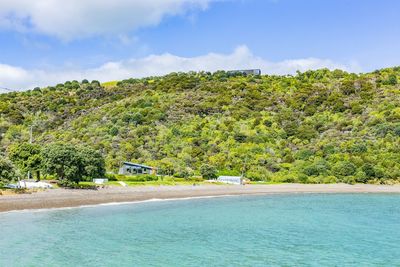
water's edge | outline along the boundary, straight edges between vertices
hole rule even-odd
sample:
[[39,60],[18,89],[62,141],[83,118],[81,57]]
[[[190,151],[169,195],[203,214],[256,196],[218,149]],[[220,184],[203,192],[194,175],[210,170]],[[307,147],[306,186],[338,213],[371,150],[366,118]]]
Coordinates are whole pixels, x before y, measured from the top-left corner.
[[56,211],[76,209],[89,208],[99,207],[104,206],[112,206],[129,205],[145,203],[154,202],[184,201],[191,200],[200,199],[223,198],[235,197],[254,196],[271,196],[294,195],[307,195],[311,194],[318,195],[322,195],[329,194],[327,195],[356,194],[372,194],[376,195],[379,194],[400,194],[400,192],[334,192],[317,192],[311,191],[309,192],[303,191],[299,192],[272,192],[256,193],[252,192],[239,194],[227,194],[209,195],[188,197],[184,196],[180,197],[152,198],[140,200],[128,201],[122,201],[108,202],[93,204],[76,205],[72,206],[60,207],[40,208],[24,209],[19,209],[4,211],[0,211],[0,215],[4,214],[17,213],[32,213],[52,211]]

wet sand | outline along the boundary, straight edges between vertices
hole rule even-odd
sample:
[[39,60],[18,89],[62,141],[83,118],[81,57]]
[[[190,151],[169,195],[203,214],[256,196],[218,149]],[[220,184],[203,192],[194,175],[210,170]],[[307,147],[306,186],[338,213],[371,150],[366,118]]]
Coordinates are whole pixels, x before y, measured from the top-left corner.
[[16,210],[33,209],[58,208],[118,202],[131,202],[155,199],[166,199],[213,196],[236,195],[251,195],[274,194],[301,193],[400,193],[400,185],[393,186],[360,184],[355,185],[339,184],[326,184],[322,185],[302,184],[277,184],[275,185],[247,185],[243,186],[235,185],[208,185],[186,186],[161,186],[153,187],[149,186],[131,187],[109,187],[97,190],[80,190],[54,189],[28,194],[8,195],[0,196],[0,212]]

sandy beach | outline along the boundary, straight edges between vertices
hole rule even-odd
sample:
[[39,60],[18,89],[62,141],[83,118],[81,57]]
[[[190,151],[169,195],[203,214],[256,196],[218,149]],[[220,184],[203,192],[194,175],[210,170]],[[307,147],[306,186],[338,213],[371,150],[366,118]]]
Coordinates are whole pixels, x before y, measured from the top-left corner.
[[341,184],[277,184],[275,185],[248,185],[244,186],[222,185],[175,186],[164,186],[152,187],[148,186],[136,187],[110,187],[97,190],[78,190],[54,189],[28,194],[8,195],[0,196],[0,212],[16,210],[52,208],[73,207],[79,206],[118,202],[130,202],[154,199],[166,199],[196,197],[233,195],[250,195],[273,194],[300,193],[400,193],[400,185],[392,186],[379,185],[359,184],[355,185]]

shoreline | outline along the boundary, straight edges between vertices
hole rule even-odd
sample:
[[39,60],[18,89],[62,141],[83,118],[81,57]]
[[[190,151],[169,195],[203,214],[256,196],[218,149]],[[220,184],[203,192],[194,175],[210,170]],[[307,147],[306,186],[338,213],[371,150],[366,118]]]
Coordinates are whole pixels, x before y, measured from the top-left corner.
[[181,185],[175,186],[159,186],[155,187],[151,186],[127,187],[110,187],[94,191],[90,190],[52,189],[29,194],[11,195],[0,196],[0,212],[21,211],[36,211],[40,210],[81,207],[89,207],[99,205],[111,205],[136,203],[148,201],[179,200],[187,199],[219,197],[230,196],[253,195],[289,194],[330,193],[400,193],[400,185],[381,185],[359,184],[354,185],[342,184],[275,184],[271,185],[247,185],[243,186],[229,185],[208,185],[186,186]]

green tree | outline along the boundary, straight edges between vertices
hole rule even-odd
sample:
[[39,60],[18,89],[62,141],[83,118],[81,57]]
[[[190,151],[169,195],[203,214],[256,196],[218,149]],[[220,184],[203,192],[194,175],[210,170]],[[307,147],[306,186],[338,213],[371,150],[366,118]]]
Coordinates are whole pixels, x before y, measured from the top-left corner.
[[114,126],[110,128],[109,133],[111,136],[115,136],[118,135],[119,131],[117,127]]
[[96,151],[90,148],[83,148],[81,147],[63,143],[56,143],[46,146],[42,152],[43,158],[43,166],[46,173],[54,175],[61,180],[66,180],[78,183],[80,181],[84,178],[89,179],[103,176],[105,172],[105,165],[104,158]]
[[340,161],[333,166],[333,171],[336,175],[343,176],[349,176],[354,175],[357,169],[356,166],[352,163],[348,161]]
[[104,159],[100,153],[92,148],[84,147],[85,148],[80,148],[80,151],[79,151],[84,170],[83,176],[88,179],[93,178],[99,178],[104,177],[105,173],[105,163]]
[[35,144],[25,143],[14,145],[9,149],[9,157],[19,169],[23,174],[28,172],[36,174],[36,178],[39,182],[40,178],[40,171],[42,167],[42,163],[41,148],[39,145]]
[[68,180],[74,182],[79,182],[82,178],[84,174],[84,167],[82,161],[81,155],[76,147],[72,145],[63,143],[55,143],[57,144],[52,144],[45,147],[42,153],[43,157],[43,163],[44,171],[49,174],[54,175],[60,180]]
[[208,179],[213,179],[217,178],[217,170],[214,166],[207,164],[203,164],[200,169],[200,172],[203,177],[203,178]]
[[10,160],[4,157],[0,156],[0,182],[8,182],[16,178],[17,177],[17,173],[13,164]]

